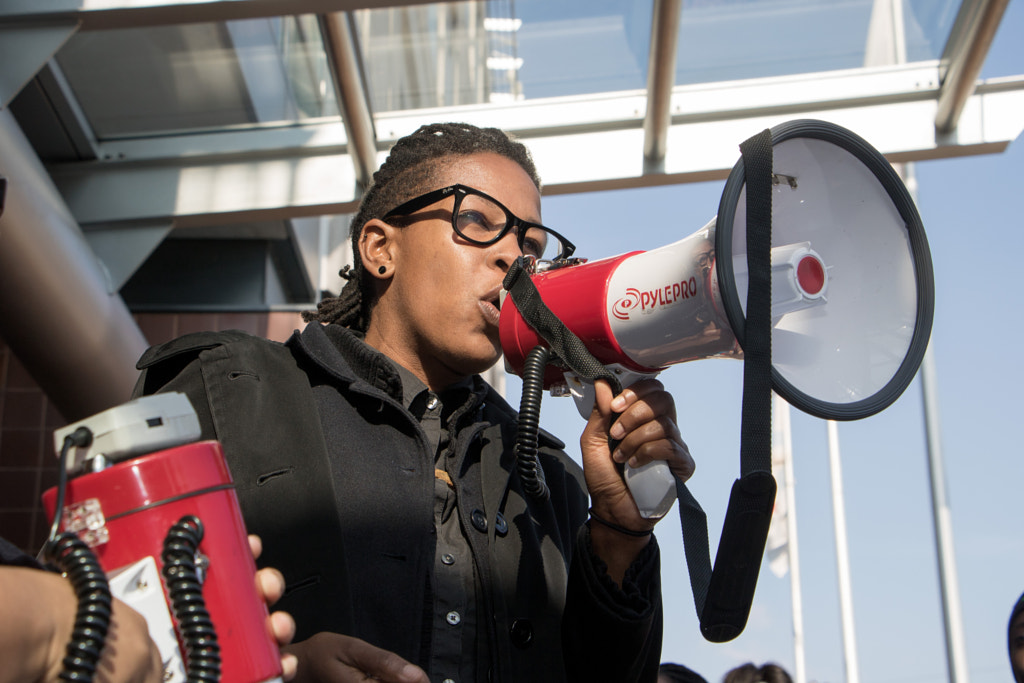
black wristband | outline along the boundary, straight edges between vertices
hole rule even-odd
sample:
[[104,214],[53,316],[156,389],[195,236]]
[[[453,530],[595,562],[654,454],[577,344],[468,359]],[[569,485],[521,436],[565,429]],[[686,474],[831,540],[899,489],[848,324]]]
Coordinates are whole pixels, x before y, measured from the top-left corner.
[[653,530],[640,531],[629,529],[604,519],[598,516],[594,513],[593,508],[589,508],[590,519],[597,522],[601,525],[628,536],[640,538],[650,536]]

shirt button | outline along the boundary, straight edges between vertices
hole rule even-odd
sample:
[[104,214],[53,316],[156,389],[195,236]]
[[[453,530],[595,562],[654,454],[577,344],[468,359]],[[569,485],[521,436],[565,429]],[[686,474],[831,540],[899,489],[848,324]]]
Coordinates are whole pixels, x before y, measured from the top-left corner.
[[495,526],[496,533],[500,536],[504,537],[508,531],[508,525],[506,520],[503,515],[499,512],[496,517]]
[[447,565],[451,565],[455,563],[455,557],[449,553],[443,554],[441,559],[443,564]]
[[531,622],[527,619],[515,619],[510,628],[510,633],[513,644],[520,649],[525,649],[531,645],[533,637],[533,631]]
[[438,397],[434,395],[430,395],[427,400],[426,406],[430,410],[434,410],[438,406],[439,402]]
[[481,532],[487,532],[487,520],[485,515],[481,509],[474,509],[471,514],[471,522],[474,528]]
[[456,611],[451,611],[447,613],[446,618],[447,622],[451,625],[458,625],[461,621],[461,615]]

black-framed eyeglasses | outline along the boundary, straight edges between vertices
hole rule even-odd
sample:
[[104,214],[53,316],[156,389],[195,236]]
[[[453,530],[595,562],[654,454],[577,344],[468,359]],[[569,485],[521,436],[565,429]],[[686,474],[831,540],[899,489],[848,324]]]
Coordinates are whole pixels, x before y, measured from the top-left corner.
[[454,204],[451,215],[451,224],[457,235],[474,244],[489,245],[501,240],[510,230],[514,230],[519,247],[523,254],[541,260],[553,260],[566,259],[574,253],[576,247],[556,231],[539,224],[525,221],[517,217],[497,200],[478,190],[461,184],[456,184],[415,197],[386,213],[382,219],[409,216],[415,212],[450,196],[454,196]]

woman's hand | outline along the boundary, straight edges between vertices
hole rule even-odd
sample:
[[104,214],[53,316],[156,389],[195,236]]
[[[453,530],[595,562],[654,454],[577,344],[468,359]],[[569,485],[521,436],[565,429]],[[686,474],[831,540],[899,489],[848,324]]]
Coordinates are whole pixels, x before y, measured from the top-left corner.
[[360,639],[335,633],[321,632],[302,642],[291,645],[287,652],[296,656],[298,661],[297,674],[293,683],[345,683],[372,680],[384,683],[429,683],[429,679],[420,668],[408,662],[396,654],[376,647]]
[[[637,382],[613,397],[610,385],[600,380],[595,383],[595,404],[581,439],[581,449],[585,478],[595,515],[624,528],[641,533],[652,529],[658,520],[642,517],[627,487],[621,471],[621,464],[639,467],[656,460],[666,461],[674,475],[685,482],[693,475],[695,464],[677,426],[674,400],[659,380],[647,379]],[[618,583],[631,562],[650,539],[627,535],[600,524],[591,524],[591,539],[594,550],[608,566],[609,574]],[[615,451],[611,450],[610,440],[615,440]]]
[[[285,591],[285,581],[281,572],[273,568],[264,568],[257,571],[255,578],[257,592],[269,608],[279,600]],[[279,611],[271,613],[268,617],[269,626],[278,644],[282,648],[290,643],[294,637],[296,628],[294,620],[288,613]],[[297,663],[295,655],[282,652],[281,663],[283,681],[290,681],[295,677]],[[258,559],[262,551],[261,539],[255,535],[249,535],[248,540],[254,559]]]

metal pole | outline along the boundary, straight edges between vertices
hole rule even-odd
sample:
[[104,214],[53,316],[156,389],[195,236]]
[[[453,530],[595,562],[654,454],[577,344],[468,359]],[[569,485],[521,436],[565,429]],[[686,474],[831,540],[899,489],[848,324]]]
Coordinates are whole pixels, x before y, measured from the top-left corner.
[[648,71],[647,96],[647,107],[644,123],[644,153],[645,167],[652,172],[663,170],[667,147],[668,130],[671,123],[671,100],[675,77],[676,56],[682,0],[654,0]]
[[802,614],[802,601],[795,503],[795,485],[791,436],[790,405],[776,395],[773,410],[773,419],[779,421],[779,445],[783,452],[783,472],[785,488],[786,519],[787,529],[787,551],[790,576],[794,649],[794,683],[806,683],[806,672],[804,630]]
[[951,515],[947,494],[938,425],[939,421],[934,361],[930,345],[926,352],[921,369],[921,378],[927,439],[928,465],[931,488],[932,508],[944,622],[948,670],[951,683],[968,683],[969,679],[954,551]]
[[376,134],[359,51],[357,32],[350,12],[333,12],[318,17],[326,51],[330,61],[336,97],[348,140],[347,149],[353,160],[360,191],[371,184],[373,173],[378,169],[377,158]]
[[835,527],[838,580],[846,678],[846,683],[859,683],[859,679],[854,628],[853,607],[850,579],[849,560],[839,447],[837,423],[831,420],[827,421],[834,521]]
[[975,89],[976,82],[1003,16],[1010,0],[965,0],[961,6],[940,62],[942,80],[938,99],[935,126],[938,133],[949,134],[955,130],[964,106]]
[[90,246],[40,160],[9,110],[0,110],[0,172],[8,181],[7,201],[0,225],[0,335],[66,420],[72,422],[128,400],[139,374],[134,365],[149,344]]
[[[920,371],[932,508],[943,617],[948,672],[951,683],[968,683],[969,679],[954,551],[952,523],[942,455],[936,371],[930,344],[924,357]],[[903,164],[902,175],[912,197],[917,200],[917,184],[913,163]]]

